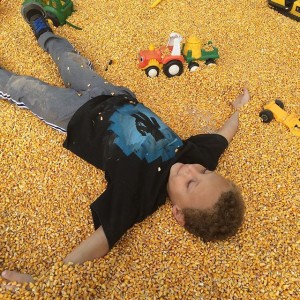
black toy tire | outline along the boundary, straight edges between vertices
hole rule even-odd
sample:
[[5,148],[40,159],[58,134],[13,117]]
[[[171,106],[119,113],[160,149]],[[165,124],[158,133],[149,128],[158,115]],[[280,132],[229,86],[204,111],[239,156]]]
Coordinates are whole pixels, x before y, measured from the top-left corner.
[[47,16],[47,18],[51,20],[54,26],[57,27],[61,25],[59,19],[58,20],[57,16],[50,12],[46,12]]
[[277,105],[282,109],[284,109],[284,105],[282,101],[280,99],[276,99],[275,101],[276,105]]
[[270,123],[274,117],[273,113],[271,113],[273,112],[267,109],[264,109],[264,110],[260,112],[259,116],[264,123]]
[[216,65],[216,64],[215,60],[210,58],[211,59],[207,59],[205,62],[205,63],[207,66],[212,65]]
[[[157,77],[159,75],[160,71],[160,69],[156,66],[151,66],[146,69],[145,70],[146,75],[151,78]],[[155,74],[151,75],[152,71]]]
[[193,72],[197,70],[199,67],[199,63],[194,61],[191,61],[188,65],[188,67],[189,71]]
[[[165,75],[169,78],[176,76],[180,76],[183,72],[183,65],[181,61],[177,60],[172,60],[163,66],[163,71]],[[173,66],[178,67],[178,72],[175,74],[171,73],[170,70]]]

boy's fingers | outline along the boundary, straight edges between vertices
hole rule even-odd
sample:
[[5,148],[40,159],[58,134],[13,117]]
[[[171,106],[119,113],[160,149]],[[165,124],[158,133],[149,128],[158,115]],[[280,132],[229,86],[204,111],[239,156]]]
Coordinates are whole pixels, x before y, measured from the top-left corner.
[[247,103],[250,99],[250,95],[248,89],[246,88],[244,88],[242,93],[234,100],[233,104],[238,105],[243,105]]
[[9,291],[14,292],[21,288],[27,288],[25,289],[30,290],[28,283],[26,286],[26,283],[34,282],[34,280],[32,276],[28,274],[24,274],[16,271],[14,271],[4,270],[1,275],[4,280],[8,281],[9,282],[5,284],[1,282],[0,289]]
[[10,281],[15,281],[19,283],[33,282],[34,281],[31,275],[27,274],[19,273],[21,272],[13,271],[6,270],[1,273],[3,279]]
[[17,291],[19,287],[15,285],[9,284],[1,284],[1,290],[5,290],[13,292]]

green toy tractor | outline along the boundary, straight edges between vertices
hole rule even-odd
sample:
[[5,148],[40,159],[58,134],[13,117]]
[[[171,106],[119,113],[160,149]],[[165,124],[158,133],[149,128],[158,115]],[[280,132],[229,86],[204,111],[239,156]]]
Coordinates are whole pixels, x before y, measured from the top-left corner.
[[24,17],[30,10],[34,9],[40,11],[44,17],[49,19],[52,21],[53,25],[57,27],[62,25],[67,24],[77,29],[82,29],[78,27],[68,22],[67,23],[67,19],[74,11],[73,1],[69,0],[62,1],[56,0],[25,0],[22,5],[21,13]]

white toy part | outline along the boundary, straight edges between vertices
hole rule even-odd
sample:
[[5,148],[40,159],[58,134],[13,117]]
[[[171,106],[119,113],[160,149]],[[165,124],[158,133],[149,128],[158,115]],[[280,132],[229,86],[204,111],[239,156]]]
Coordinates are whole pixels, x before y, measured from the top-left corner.
[[175,32],[172,32],[169,37],[169,39],[167,45],[172,47],[172,50],[171,55],[173,55],[177,56],[181,55],[181,46],[182,36],[179,34]]

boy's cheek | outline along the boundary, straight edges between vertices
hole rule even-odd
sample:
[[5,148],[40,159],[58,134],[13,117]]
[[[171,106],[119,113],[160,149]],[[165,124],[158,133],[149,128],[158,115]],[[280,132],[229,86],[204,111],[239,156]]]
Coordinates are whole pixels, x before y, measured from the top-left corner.
[[173,181],[169,188],[170,190],[171,195],[176,196],[184,196],[186,191],[186,189],[184,183],[181,181],[175,181],[177,180]]

